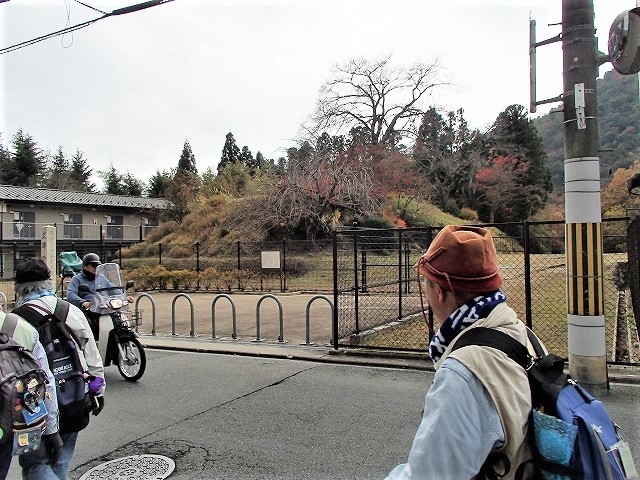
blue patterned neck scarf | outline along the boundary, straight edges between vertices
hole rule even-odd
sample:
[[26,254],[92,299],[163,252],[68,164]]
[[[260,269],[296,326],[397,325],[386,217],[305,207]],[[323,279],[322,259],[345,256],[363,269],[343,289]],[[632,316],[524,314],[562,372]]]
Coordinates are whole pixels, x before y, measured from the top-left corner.
[[54,291],[49,289],[45,290],[41,290],[37,292],[33,292],[21,299],[20,298],[19,304],[22,305],[30,301],[47,296],[56,296]]
[[481,295],[463,305],[456,310],[445,320],[431,340],[430,345],[430,354],[434,363],[440,360],[447,347],[456,336],[463,330],[471,325],[477,320],[481,318],[486,318],[497,305],[506,301],[506,295],[499,289],[498,289],[486,295]]

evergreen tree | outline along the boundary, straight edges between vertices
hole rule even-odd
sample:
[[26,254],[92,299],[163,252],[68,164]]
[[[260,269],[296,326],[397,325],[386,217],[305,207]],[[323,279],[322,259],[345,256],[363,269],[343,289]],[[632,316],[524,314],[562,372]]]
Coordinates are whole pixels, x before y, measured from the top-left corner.
[[181,155],[179,160],[176,174],[186,171],[191,172],[197,175],[196,160],[189,143],[187,138],[185,141]]
[[109,169],[105,171],[99,171],[99,175],[103,181],[103,193],[111,194],[116,195],[126,195],[127,191],[124,182],[123,176],[119,174],[112,164],[111,164]]
[[266,165],[266,161],[263,155],[260,151],[258,151],[255,157],[254,168],[259,169],[261,169]]
[[223,170],[226,166],[237,162],[240,158],[241,153],[239,148],[236,144],[235,138],[230,131],[226,136],[226,140],[222,152],[221,160],[218,165],[218,171]]
[[46,176],[45,185],[49,188],[68,190],[73,190],[74,182],[71,177],[71,174],[69,162],[63,151],[62,146],[59,146],[57,153],[53,157]]
[[74,183],[74,188],[81,191],[92,193],[96,191],[96,185],[90,180],[93,173],[81,151],[77,150],[75,154],[71,158],[71,178]]
[[61,174],[65,172],[69,171],[69,166],[70,168],[69,162],[64,153],[61,146],[59,146],[58,151],[53,158],[51,166],[51,172],[57,174]]
[[131,173],[127,172],[122,178],[125,194],[131,196],[141,196],[145,188],[144,182],[132,175]]
[[494,123],[492,131],[486,145],[486,158],[490,161],[499,156],[512,156],[517,158],[518,163],[525,163],[527,167],[518,170],[524,172],[520,177],[518,190],[520,194],[514,198],[514,204],[509,206],[509,213],[502,215],[496,211],[496,221],[519,221],[526,220],[543,206],[548,196],[548,192],[552,191],[551,175],[547,165],[546,156],[542,140],[532,122],[528,117],[526,109],[521,105],[511,105],[501,112]]
[[429,197],[441,208],[456,215],[459,207],[471,205],[471,185],[477,164],[479,160],[479,132],[469,130],[467,122],[464,118],[462,108],[455,112],[448,112],[446,119],[432,106],[428,111],[424,113],[413,150],[413,157],[418,167],[427,180],[424,193]]
[[44,158],[43,154],[32,137],[27,133],[23,133],[22,129],[19,129],[12,139],[12,146],[13,150],[10,164],[8,170],[3,172],[3,182],[9,184],[19,186],[38,186],[38,176],[44,169]]
[[249,146],[243,146],[240,155],[239,159],[240,163],[241,163],[247,167],[252,169],[255,168],[255,161],[253,156],[251,152],[248,147]]
[[0,182],[4,184],[7,183],[5,179],[5,174],[11,167],[12,169],[12,164],[11,157],[9,152],[2,141],[1,134],[0,137]]
[[161,171],[157,170],[155,174],[150,178],[146,192],[147,196],[154,198],[162,198],[166,197],[168,188],[173,181],[174,174],[165,170]]

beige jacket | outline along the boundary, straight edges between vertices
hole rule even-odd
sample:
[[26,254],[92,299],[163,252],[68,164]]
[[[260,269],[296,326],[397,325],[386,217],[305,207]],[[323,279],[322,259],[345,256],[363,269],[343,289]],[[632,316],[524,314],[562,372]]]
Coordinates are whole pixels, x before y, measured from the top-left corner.
[[[448,355],[463,363],[482,383],[493,400],[502,423],[505,441],[500,453],[505,453],[510,460],[511,468],[508,474],[503,478],[507,480],[515,478],[515,471],[520,464],[532,457],[531,450],[526,442],[529,425],[529,415],[532,408],[529,385],[526,373],[523,368],[508,358],[506,354],[495,349],[470,345],[451,352],[452,347],[458,337],[456,337],[445,351],[441,359],[435,364],[436,370]],[[488,317],[477,321],[458,335],[459,336],[470,329],[478,327],[494,328],[508,334],[529,347],[525,324],[518,320],[517,315],[506,303],[502,303],[493,310]]]

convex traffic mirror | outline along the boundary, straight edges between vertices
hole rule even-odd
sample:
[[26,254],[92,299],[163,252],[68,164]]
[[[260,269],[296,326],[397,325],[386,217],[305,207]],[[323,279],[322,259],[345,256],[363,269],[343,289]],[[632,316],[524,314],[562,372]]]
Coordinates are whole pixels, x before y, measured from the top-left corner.
[[616,71],[626,75],[638,73],[640,70],[640,6],[623,12],[616,17],[609,31],[608,48],[611,61]]

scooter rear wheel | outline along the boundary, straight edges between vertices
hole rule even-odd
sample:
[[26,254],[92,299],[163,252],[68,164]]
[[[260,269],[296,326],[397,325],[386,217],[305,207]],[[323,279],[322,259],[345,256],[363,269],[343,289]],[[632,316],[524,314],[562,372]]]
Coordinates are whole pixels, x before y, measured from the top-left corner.
[[142,346],[138,340],[134,338],[120,342],[121,347],[125,352],[128,358],[128,361],[119,356],[117,365],[120,373],[126,381],[134,382],[141,378],[144,373],[146,366],[146,355]]

